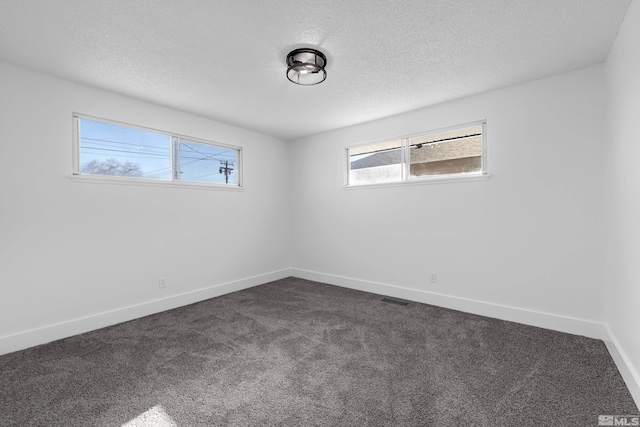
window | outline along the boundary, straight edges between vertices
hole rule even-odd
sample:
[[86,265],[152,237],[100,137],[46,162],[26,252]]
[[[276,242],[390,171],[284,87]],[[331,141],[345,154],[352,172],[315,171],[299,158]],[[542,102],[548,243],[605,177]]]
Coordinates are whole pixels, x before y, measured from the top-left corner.
[[374,143],[349,149],[349,163],[350,167],[349,184],[354,185],[376,183],[397,182],[402,180],[403,157],[402,140],[396,140]]
[[486,123],[480,122],[443,130],[425,133],[419,135],[366,144],[347,148],[347,186],[414,181],[418,181],[436,177],[451,177],[482,176],[486,174],[486,163],[484,135]]
[[134,179],[217,184],[227,186],[241,186],[240,171],[241,149],[239,148],[125,124],[105,120],[74,115],[74,174],[112,176]]

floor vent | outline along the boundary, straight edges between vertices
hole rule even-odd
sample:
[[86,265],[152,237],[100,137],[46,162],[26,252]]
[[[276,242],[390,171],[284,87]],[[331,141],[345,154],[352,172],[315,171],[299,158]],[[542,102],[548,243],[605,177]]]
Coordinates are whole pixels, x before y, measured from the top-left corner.
[[390,298],[383,298],[382,301],[383,302],[399,305],[403,306],[407,306],[409,303],[409,301],[402,300],[398,299]]

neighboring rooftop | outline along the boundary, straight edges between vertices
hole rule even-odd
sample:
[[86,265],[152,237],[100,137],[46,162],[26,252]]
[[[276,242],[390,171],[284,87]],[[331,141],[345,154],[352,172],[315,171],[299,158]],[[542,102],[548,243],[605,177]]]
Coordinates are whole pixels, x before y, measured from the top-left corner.
[[[480,137],[473,137],[446,142],[423,144],[420,148],[412,146],[410,162],[412,164],[435,162],[449,160],[478,157],[482,156],[482,147]],[[401,162],[401,148],[376,152],[357,160],[351,162],[351,170],[383,166],[388,165],[397,164]]]

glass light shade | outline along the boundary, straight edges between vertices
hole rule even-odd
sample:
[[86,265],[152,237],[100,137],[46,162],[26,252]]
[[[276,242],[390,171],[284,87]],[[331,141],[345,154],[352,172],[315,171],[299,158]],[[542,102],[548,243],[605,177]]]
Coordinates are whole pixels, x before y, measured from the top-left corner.
[[287,78],[292,82],[299,85],[313,85],[321,83],[325,80],[327,75],[325,70],[326,62],[326,56],[317,50],[304,48],[294,50],[287,55]]

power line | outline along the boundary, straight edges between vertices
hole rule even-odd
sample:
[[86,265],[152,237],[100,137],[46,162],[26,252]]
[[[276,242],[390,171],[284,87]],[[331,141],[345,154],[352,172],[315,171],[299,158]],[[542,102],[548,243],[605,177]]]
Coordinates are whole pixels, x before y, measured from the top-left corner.
[[[148,146],[104,139],[81,137],[86,143],[81,146],[81,154],[89,154],[98,155],[103,158],[109,156],[125,159],[146,159],[150,161],[167,159],[171,157],[171,148]],[[236,157],[229,149],[221,149],[217,147],[211,147],[222,151],[212,154],[201,151],[181,141],[179,147],[183,147],[201,156],[196,157],[186,154],[180,154],[180,162],[176,166],[181,174],[198,175],[190,179],[193,179],[210,176],[216,183],[214,168],[209,162],[217,161],[220,163],[219,174],[225,175],[225,183],[229,183],[229,176],[233,174]],[[171,170],[171,165],[160,168],[140,173],[147,176]],[[213,157],[214,155],[229,158],[225,159]],[[208,173],[201,175],[196,174],[204,171]],[[135,151],[126,147],[136,147]],[[113,148],[112,144],[122,145]],[[155,152],[150,150],[161,150]]]

